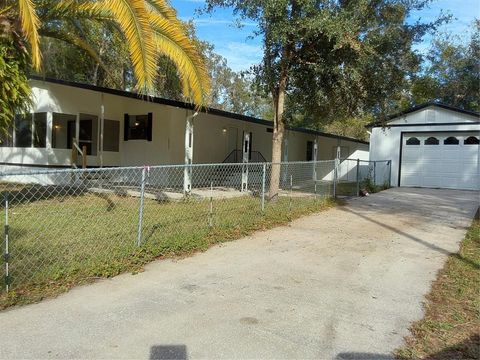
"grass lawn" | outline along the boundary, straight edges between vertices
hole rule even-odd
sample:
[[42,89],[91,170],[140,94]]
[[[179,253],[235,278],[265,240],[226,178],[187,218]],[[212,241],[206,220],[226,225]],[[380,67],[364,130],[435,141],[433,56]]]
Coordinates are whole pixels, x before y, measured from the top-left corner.
[[[139,199],[135,197],[85,192],[78,195],[47,196],[40,199],[12,202],[9,212],[10,256],[9,262],[11,281],[11,290],[7,295],[4,282],[5,266],[2,255],[0,262],[0,309],[17,304],[29,303],[63,292],[76,285],[90,282],[97,278],[108,277],[129,271],[136,272],[141,271],[143,265],[157,258],[187,255],[197,251],[203,251],[214,244],[239,238],[256,230],[270,228],[307,214],[319,211],[334,205],[333,200],[310,197],[280,197],[276,203],[268,203],[262,214],[259,198],[250,195],[227,199],[216,199],[211,203],[209,199],[190,199],[172,202],[145,199],[141,246],[136,245],[137,235]],[[0,227],[4,225],[4,209],[2,209]]]
[[472,224],[462,244],[458,254],[450,256],[444,268],[439,274],[426,300],[425,309],[425,315],[423,319],[413,324],[410,329],[411,335],[406,338],[406,345],[395,352],[398,359],[480,359],[480,222],[477,218]]

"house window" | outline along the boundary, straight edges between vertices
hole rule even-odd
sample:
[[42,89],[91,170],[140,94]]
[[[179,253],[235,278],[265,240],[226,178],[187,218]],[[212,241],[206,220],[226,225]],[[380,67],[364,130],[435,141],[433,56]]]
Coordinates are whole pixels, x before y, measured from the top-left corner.
[[479,138],[478,138],[474,136],[470,136],[464,140],[464,145],[478,145],[480,143]]
[[15,133],[14,142],[14,147],[32,147],[32,114],[23,114],[21,115],[16,115],[14,121],[14,135]]
[[133,115],[125,114],[124,125],[124,141],[133,140],[145,140],[152,141],[152,112],[144,115]]
[[418,138],[414,137],[410,137],[408,140],[407,138],[406,145],[420,145],[420,140]]
[[119,121],[110,120],[104,119],[104,133],[103,146],[103,150],[106,151],[119,152],[119,144],[120,128]]
[[72,139],[76,137],[76,117],[75,115],[59,113],[52,113],[52,148],[59,149],[71,149],[72,145]]
[[37,148],[46,148],[47,126],[47,113],[33,113],[33,146]]
[[265,130],[269,133],[273,133],[273,128],[268,128]]
[[445,145],[457,145],[459,144],[459,140],[455,137],[449,137],[445,139],[443,143]]
[[435,137],[430,137],[426,139],[424,143],[426,145],[439,145],[439,140]]

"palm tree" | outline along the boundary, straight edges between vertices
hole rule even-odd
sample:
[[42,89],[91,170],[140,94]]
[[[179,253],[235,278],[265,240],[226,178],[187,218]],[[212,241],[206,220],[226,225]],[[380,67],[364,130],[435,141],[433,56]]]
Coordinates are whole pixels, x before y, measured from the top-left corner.
[[41,69],[42,59],[40,45],[41,37],[55,38],[65,41],[83,49],[102,66],[101,60],[91,44],[84,40],[80,34],[65,30],[73,28],[64,25],[79,22],[97,22],[116,30],[124,37],[129,53],[130,59],[137,82],[137,90],[147,94],[153,92],[157,61],[160,56],[166,56],[176,65],[182,85],[184,96],[198,105],[205,105],[210,86],[208,74],[201,55],[189,37],[186,29],[176,17],[176,13],[165,0],[0,0],[0,37],[15,36],[25,41],[30,54],[32,67],[36,70]]

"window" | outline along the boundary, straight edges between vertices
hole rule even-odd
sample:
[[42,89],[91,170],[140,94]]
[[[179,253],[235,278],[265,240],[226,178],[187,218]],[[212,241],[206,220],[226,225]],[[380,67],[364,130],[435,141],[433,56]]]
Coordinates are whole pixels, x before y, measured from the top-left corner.
[[125,114],[124,123],[124,141],[133,140],[145,140],[152,141],[152,127],[153,123],[152,118],[152,113],[149,113],[145,115],[133,115]]
[[71,149],[72,145],[72,140],[75,136],[76,119],[76,115],[57,113],[52,113],[52,148],[59,149]]
[[406,145],[420,145],[420,140],[418,138],[414,137],[410,137],[408,140],[407,138]]
[[79,137],[78,144],[81,150],[86,145],[87,155],[97,155],[98,133],[98,117],[94,115],[80,114],[79,131]]
[[269,133],[273,133],[273,128],[268,128],[265,130]]
[[306,157],[306,161],[312,161],[313,159],[313,151],[314,145],[313,141],[307,141]]
[[37,148],[46,148],[47,124],[47,113],[33,113],[33,146]]
[[439,140],[435,137],[430,137],[426,139],[424,143],[426,145],[439,145]]
[[14,147],[32,147],[32,114],[23,114],[21,115],[16,115],[14,122]]
[[451,136],[451,137],[446,138],[443,143],[445,145],[457,145],[459,144],[459,140],[455,137]]
[[119,152],[119,144],[120,126],[118,121],[104,119],[104,133],[103,146],[103,150],[106,151]]
[[464,140],[464,145],[478,145],[480,143],[479,138],[478,138],[474,136],[470,136]]

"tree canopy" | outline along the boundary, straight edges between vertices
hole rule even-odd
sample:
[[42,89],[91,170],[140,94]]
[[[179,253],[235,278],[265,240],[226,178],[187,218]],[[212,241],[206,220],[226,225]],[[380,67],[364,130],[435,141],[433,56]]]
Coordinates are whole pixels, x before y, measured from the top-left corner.
[[[263,61],[253,69],[260,88],[271,96],[274,112],[274,126],[272,144],[272,163],[280,162],[286,121],[300,115],[307,122],[317,124],[323,119],[362,115],[366,110],[381,114],[394,107],[405,85],[407,75],[419,65],[419,59],[412,50],[412,45],[421,39],[426,32],[435,28],[439,22],[407,24],[407,18],[411,11],[423,8],[429,0],[341,0],[337,1],[325,0],[207,0],[206,11],[212,11],[217,7],[231,7],[238,16],[255,21],[258,27],[256,35],[261,37],[263,44]],[[273,167],[270,184],[270,197],[274,198],[278,194],[279,168]]]

